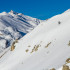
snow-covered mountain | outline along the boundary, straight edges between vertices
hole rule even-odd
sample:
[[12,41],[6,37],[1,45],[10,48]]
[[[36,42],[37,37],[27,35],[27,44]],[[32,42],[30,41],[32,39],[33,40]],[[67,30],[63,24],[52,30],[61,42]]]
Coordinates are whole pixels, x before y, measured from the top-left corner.
[[48,20],[41,23],[33,30],[18,41],[19,42],[15,44],[15,49],[12,51],[8,50],[11,48],[7,48],[7,49],[3,54],[3,55],[0,59],[0,70],[49,70],[53,68],[55,68],[57,70],[62,70],[62,66],[65,64],[66,60],[66,59],[70,58],[70,11],[66,12],[65,12],[61,14],[57,15],[53,17]]
[[11,10],[9,13],[4,12],[0,13],[0,53],[2,50],[3,49],[10,46],[15,39],[19,39],[25,35],[27,33],[34,29],[41,21],[41,20],[27,16],[20,13],[17,13]]

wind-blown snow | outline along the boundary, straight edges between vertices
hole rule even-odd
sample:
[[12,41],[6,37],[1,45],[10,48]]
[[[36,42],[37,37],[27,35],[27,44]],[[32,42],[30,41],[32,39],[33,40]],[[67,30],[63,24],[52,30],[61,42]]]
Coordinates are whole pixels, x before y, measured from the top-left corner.
[[[0,70],[47,70],[53,68],[60,70],[61,70],[62,65],[65,64],[66,59],[70,57],[70,46],[68,44],[70,40],[70,12],[66,12],[68,13],[63,13],[59,15],[53,17],[48,20],[41,23],[32,31],[19,40],[18,43],[15,44],[15,46],[16,46],[14,51],[10,51],[10,50],[0,59],[1,63],[0,64]],[[31,52],[35,45],[38,46],[37,50],[32,52]],[[26,52],[27,48],[30,51]],[[48,46],[46,49],[47,44]]]

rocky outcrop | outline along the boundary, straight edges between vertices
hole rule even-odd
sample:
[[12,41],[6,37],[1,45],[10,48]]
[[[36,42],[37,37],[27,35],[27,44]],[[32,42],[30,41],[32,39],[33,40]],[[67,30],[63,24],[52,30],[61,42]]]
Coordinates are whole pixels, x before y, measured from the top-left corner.
[[11,50],[12,52],[15,48],[15,43],[19,42],[18,41],[18,39],[16,39],[13,43],[11,47]]
[[53,69],[49,69],[52,70],[57,70],[55,68],[51,68]]
[[70,66],[68,66],[65,64],[64,63],[62,70],[70,70],[69,67]]
[[69,57],[66,61],[66,63],[70,63],[70,59]]

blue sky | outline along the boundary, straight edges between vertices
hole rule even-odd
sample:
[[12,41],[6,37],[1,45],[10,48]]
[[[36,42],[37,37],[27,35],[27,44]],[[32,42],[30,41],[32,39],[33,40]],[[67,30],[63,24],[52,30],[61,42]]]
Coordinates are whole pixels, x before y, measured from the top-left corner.
[[53,16],[61,13],[70,8],[70,0],[0,0],[0,12],[4,12],[3,11],[9,12],[10,10],[14,10],[16,12],[22,13],[26,15],[27,15],[41,19],[44,19],[42,20],[49,18]]

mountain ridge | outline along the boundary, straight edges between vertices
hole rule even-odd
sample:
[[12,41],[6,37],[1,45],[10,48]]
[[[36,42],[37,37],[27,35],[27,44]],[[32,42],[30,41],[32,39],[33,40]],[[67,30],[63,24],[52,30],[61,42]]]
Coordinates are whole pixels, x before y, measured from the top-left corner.
[[[13,51],[9,51],[6,55],[5,53],[5,57],[6,59],[9,55],[9,58],[4,60],[3,62],[0,66],[0,69],[3,70],[24,70],[22,69],[27,70],[49,70],[53,68],[56,68],[54,69],[59,70],[57,69],[63,70],[59,68],[63,67],[61,66],[65,64],[66,59],[70,57],[70,46],[68,45],[70,40],[70,30],[69,32],[70,28],[70,13],[62,13],[62,14],[55,16],[51,18],[47,21],[45,21],[41,23],[33,30],[18,41],[19,42],[15,44],[15,49]],[[8,64],[11,63],[11,65]],[[60,20],[60,24],[59,22]],[[20,47],[21,45],[21,49]]]
[[[1,41],[5,41],[4,42],[2,45],[1,43],[0,50],[3,48],[5,48],[11,46],[11,45],[14,40],[19,39],[26,34],[34,29],[34,28],[42,21],[36,18],[33,18],[29,16],[24,15],[20,13],[15,12],[11,10],[11,11],[7,13],[8,12],[4,12],[0,13],[0,34],[1,32],[0,39]],[[3,44],[4,44],[4,45],[3,46]],[[7,44],[7,45],[6,46],[6,44]],[[1,47],[2,47],[2,48],[1,49]]]

